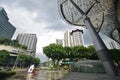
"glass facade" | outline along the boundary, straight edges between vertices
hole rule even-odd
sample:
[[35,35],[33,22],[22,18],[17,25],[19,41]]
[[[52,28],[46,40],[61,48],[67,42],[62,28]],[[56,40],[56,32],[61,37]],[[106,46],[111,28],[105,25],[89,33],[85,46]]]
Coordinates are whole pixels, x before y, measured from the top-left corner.
[[[118,0],[99,0],[96,1],[99,1],[101,3],[96,3],[95,2],[96,0],[77,0],[73,0],[77,5],[80,8],[85,12],[87,12],[90,7],[94,4],[94,2],[96,4],[94,5],[87,15],[90,19],[93,25],[97,32],[98,32],[102,33],[111,38],[120,43],[120,25],[119,21],[120,17],[120,6],[116,3],[114,2]],[[78,11],[72,4],[70,1],[71,0],[58,0],[58,5],[61,12],[60,12],[63,18],[69,23],[73,25],[85,25],[83,21],[82,18],[81,14]],[[120,1],[119,0],[118,1],[120,4]],[[83,27],[87,28],[85,26]]]
[[5,37],[3,38],[11,39],[16,29],[8,20],[9,20],[7,16],[7,14],[4,9],[0,7],[0,37]]

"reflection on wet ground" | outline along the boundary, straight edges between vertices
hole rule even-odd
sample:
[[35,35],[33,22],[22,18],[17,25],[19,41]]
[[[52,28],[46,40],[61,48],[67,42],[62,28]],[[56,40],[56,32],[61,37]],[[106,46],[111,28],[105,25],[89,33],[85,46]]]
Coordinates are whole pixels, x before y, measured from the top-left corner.
[[[23,73],[18,74],[6,79],[7,80],[120,80],[120,76],[110,76],[106,74],[94,73],[87,73],[73,72],[69,72],[69,73],[66,71],[52,71],[44,70],[40,70],[38,74],[29,74],[25,72]],[[0,80],[4,80],[2,79],[0,79]],[[69,74],[66,74],[67,73]]]
[[62,78],[65,73],[65,70],[64,72],[62,71],[52,71],[44,70],[40,70],[38,74],[18,74],[11,77],[5,80],[57,80],[61,78],[61,76]]

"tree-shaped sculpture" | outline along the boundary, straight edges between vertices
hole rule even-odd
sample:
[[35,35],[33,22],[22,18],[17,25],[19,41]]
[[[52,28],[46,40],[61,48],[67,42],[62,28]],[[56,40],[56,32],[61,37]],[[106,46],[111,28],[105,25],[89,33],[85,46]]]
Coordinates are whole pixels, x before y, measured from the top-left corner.
[[[87,16],[89,14],[90,11],[93,7],[96,4],[101,2],[98,2],[97,0],[95,0],[95,2],[90,7],[87,11],[84,11],[78,6],[77,3],[74,2],[73,0],[60,0],[60,2],[58,2],[59,5],[58,7],[59,7],[60,10],[60,13],[64,20],[67,21],[69,24],[72,24],[72,25],[78,25],[81,26],[80,23],[78,23],[81,18],[87,27],[88,30],[88,29],[91,35],[93,41],[93,44],[94,44],[96,51],[99,58],[102,62],[104,67],[106,71],[109,75],[113,75],[115,76],[118,75],[118,73],[114,65],[113,64],[111,59],[110,56],[109,56],[107,48],[106,47],[102,40],[95,29],[92,23],[91,23],[91,21],[90,21],[89,17]],[[66,15],[65,11],[66,12],[67,9],[69,11],[69,14]],[[73,11],[75,10],[75,13],[73,14]],[[69,10],[69,6],[70,8],[73,8]],[[73,11],[70,11],[70,10],[73,10]],[[71,17],[68,17],[70,15]],[[68,8],[68,9],[65,8]],[[68,3],[70,3],[68,4]],[[67,5],[67,7],[66,6]],[[71,7],[71,6],[73,6]],[[63,5],[64,4],[64,5]],[[79,17],[79,18],[78,18]],[[77,21],[78,21],[78,22]],[[83,25],[82,25],[83,26]]]

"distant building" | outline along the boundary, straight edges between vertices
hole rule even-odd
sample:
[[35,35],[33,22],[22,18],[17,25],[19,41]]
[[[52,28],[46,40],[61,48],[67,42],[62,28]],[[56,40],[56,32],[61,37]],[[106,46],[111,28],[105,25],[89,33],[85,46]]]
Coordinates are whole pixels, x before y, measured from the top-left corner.
[[61,39],[56,39],[56,44],[61,44],[63,47],[63,40]]
[[64,34],[64,46],[72,47],[77,46],[83,46],[84,45],[83,34],[83,30],[75,29],[77,30],[73,30],[70,32],[71,31],[66,31]]
[[12,24],[8,21],[9,19],[6,12],[3,8],[0,7],[0,37],[7,38],[7,39],[11,39],[16,29]]
[[72,43],[72,46],[80,46],[78,45],[83,46],[84,45],[83,40],[83,30],[75,29],[77,30],[72,30],[71,34],[70,32],[72,39],[71,37],[72,41],[71,39]]
[[64,46],[72,47],[70,46],[72,46],[71,43],[71,36],[69,31],[66,31],[64,34]]
[[36,51],[36,49],[37,39],[36,34],[22,33],[20,35],[19,33],[16,40],[18,40],[19,44],[27,46],[27,51],[29,51],[31,55],[35,55]]

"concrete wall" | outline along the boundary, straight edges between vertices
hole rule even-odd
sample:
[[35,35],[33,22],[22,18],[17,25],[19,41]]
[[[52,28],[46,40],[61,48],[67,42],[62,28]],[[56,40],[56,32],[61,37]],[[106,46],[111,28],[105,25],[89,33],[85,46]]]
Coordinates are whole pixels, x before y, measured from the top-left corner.
[[30,54],[28,52],[22,49],[10,46],[4,45],[0,45],[0,50],[6,50],[12,54],[9,55],[14,56],[15,56],[19,53],[21,53]]

